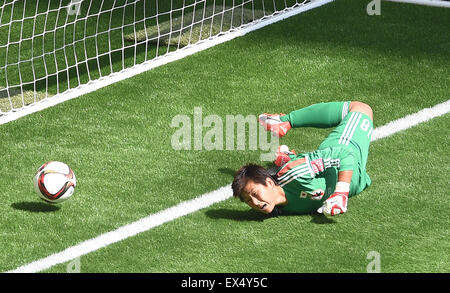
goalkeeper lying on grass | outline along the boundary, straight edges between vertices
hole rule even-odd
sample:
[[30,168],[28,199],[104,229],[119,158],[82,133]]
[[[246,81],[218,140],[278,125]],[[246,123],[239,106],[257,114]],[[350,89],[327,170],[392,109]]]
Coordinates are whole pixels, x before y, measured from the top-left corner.
[[291,128],[306,127],[315,127],[324,128],[337,126],[314,152],[298,154],[284,146],[278,148],[275,164],[279,167],[276,174],[272,175],[262,166],[251,164],[242,167],[236,173],[232,186],[234,196],[246,203],[251,207],[264,213],[275,215],[286,214],[301,214],[318,212],[331,216],[347,212],[348,197],[358,194],[371,184],[370,178],[366,171],[366,165],[373,126],[373,116],[372,109],[367,104],[356,102],[334,102],[317,104],[294,111],[287,115],[281,114],[263,114],[259,116],[259,123],[276,136],[283,137]]

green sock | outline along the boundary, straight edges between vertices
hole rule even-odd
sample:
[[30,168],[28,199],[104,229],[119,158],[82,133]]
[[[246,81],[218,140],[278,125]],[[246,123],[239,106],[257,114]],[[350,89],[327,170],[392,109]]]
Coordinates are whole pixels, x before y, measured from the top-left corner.
[[327,128],[337,126],[343,119],[347,115],[350,103],[350,101],[346,102],[334,102],[320,103],[316,104],[297,110],[290,112],[288,115],[280,117],[282,122],[289,121],[293,128],[302,127],[306,127]]

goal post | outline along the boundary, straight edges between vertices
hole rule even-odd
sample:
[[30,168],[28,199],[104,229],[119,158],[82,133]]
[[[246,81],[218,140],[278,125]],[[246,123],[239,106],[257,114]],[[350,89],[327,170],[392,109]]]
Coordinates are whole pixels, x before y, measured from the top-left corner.
[[199,51],[244,34],[258,28],[327,3],[334,0],[4,0],[0,5],[0,124],[10,121],[95,90],[104,86],[140,73]]

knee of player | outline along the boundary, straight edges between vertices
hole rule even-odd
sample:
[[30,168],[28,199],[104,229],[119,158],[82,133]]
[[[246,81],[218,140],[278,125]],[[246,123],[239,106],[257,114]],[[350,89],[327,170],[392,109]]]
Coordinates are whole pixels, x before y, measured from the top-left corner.
[[367,115],[373,120],[373,111],[371,107],[367,104],[359,101],[352,101],[350,104],[349,111],[355,111],[363,113]]

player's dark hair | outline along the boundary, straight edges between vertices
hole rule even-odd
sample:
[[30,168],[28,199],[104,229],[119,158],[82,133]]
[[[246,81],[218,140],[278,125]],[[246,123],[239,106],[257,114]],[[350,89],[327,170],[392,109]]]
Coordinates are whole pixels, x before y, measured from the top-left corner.
[[271,175],[265,168],[259,165],[253,164],[247,164],[239,169],[236,173],[232,184],[233,196],[238,198],[242,201],[245,201],[242,197],[242,193],[248,181],[250,180],[258,184],[258,183],[266,186],[266,178],[271,178],[276,185],[278,185],[277,180],[273,177]]

